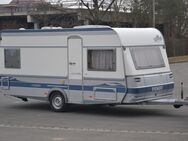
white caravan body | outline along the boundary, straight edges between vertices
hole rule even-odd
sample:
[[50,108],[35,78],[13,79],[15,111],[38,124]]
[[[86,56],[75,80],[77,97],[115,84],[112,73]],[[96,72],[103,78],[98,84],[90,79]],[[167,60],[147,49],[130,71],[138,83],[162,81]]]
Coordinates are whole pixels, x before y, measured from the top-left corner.
[[174,85],[173,78],[168,62],[164,40],[162,34],[157,30],[153,28],[113,28],[105,26],[85,26],[68,29],[52,29],[30,30],[5,30],[1,32],[0,51],[0,75],[1,93],[24,99],[25,98],[44,100],[48,101],[50,96],[55,92],[61,93],[65,99],[66,103],[81,104],[136,104],[153,100],[160,99],[173,95]]

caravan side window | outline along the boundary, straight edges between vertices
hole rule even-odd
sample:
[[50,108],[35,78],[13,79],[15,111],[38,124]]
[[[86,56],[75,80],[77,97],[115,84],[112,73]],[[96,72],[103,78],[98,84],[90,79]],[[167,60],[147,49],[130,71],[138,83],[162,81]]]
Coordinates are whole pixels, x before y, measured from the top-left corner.
[[16,69],[21,67],[20,58],[20,49],[5,49],[4,52],[5,68],[16,68]]
[[88,69],[90,71],[116,71],[116,53],[115,49],[105,49],[95,50],[89,49],[87,53],[87,59],[88,63],[87,61]]

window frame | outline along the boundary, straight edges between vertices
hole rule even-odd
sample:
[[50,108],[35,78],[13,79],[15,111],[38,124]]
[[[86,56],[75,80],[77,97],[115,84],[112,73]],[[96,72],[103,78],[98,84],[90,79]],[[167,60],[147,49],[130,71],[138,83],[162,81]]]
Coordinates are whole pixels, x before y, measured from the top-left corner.
[[[117,53],[116,48],[101,48],[103,49],[99,48],[101,49],[97,48],[90,48],[86,50],[87,54],[87,63],[86,61],[87,67],[87,71],[91,71],[104,72],[116,72],[117,70]],[[108,70],[110,69],[101,69],[93,68],[89,68],[89,60],[92,60],[90,59],[89,58],[89,52],[92,51],[112,51],[113,59],[112,64],[113,62],[112,67],[112,69]]]
[[[130,52],[134,65],[136,69],[136,70],[151,69],[158,68],[162,68],[166,66],[165,63],[165,62],[162,55],[161,51],[160,46],[145,46],[141,47],[131,47],[129,48]],[[149,49],[153,48],[157,49],[156,48],[160,51],[158,52],[160,56],[159,58],[162,58],[161,63],[160,65],[155,65],[141,66],[138,65],[136,60],[137,60],[135,56],[134,49],[136,49],[137,48],[142,49],[140,48],[144,49],[149,48]]]
[[[21,69],[21,50],[19,49],[4,49],[4,68],[9,69]],[[16,56],[16,58],[18,62],[17,63],[12,65],[9,61],[12,61],[7,59],[10,59],[7,57],[10,57],[10,52],[7,51],[16,51],[17,53],[15,54],[19,56]],[[9,54],[9,56],[6,55]]]

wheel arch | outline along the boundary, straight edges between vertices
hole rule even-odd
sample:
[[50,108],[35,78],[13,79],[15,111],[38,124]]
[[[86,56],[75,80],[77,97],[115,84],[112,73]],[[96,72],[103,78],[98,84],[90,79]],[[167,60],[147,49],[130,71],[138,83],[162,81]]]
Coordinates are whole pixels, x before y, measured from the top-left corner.
[[57,88],[57,89],[54,88],[52,89],[48,92],[48,101],[49,101],[51,96],[56,92],[61,93],[59,94],[63,94],[62,95],[65,99],[66,104],[68,102],[68,98],[66,92],[64,90],[60,89]]

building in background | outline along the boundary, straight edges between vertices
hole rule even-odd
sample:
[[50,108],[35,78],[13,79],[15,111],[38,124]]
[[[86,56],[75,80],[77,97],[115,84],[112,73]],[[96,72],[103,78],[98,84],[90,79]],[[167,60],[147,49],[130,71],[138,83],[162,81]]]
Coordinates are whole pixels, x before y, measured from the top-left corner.
[[[0,29],[13,28],[22,28],[20,27],[29,28],[35,28],[33,29],[39,28],[43,26],[54,26],[71,27],[76,25],[91,24],[88,20],[90,15],[89,14],[88,10],[83,8],[79,3],[78,6],[79,7],[73,6],[72,0],[66,1],[63,3],[55,5],[45,1],[46,0],[12,0],[9,4],[0,6]],[[118,14],[118,19],[117,21],[117,16],[114,16],[114,12],[111,11],[103,18],[100,24],[107,24],[113,26],[114,22],[112,19],[116,19],[116,23],[117,23],[121,26],[128,26],[128,27],[132,26],[131,23],[131,18],[129,18],[129,14],[122,13]],[[76,5],[77,3],[74,4]],[[114,18],[111,17],[113,16]]]
[[[17,29],[21,28],[32,29],[38,29],[44,26],[60,26],[65,28],[68,27],[72,27],[77,25],[90,24],[94,24],[90,20],[91,12],[81,4],[79,0],[64,0],[63,3],[53,4],[49,3],[44,0],[13,0],[8,4],[4,5],[0,5],[0,29]],[[132,13],[123,10],[123,7],[120,11],[116,11],[117,7],[114,7],[114,9],[108,11],[106,15],[101,18],[99,24],[112,26],[125,27],[146,27],[150,26],[150,21],[140,17],[137,18],[139,15],[139,13]],[[156,26],[164,35],[166,39],[167,45],[167,51],[169,56],[185,55],[188,54],[188,46],[187,48],[188,40],[185,36],[185,38],[170,37],[166,34],[167,28],[168,26],[163,19],[159,16],[160,12],[155,16],[157,17]],[[104,11],[100,10],[97,16],[103,15]],[[92,7],[92,3],[88,4]],[[135,10],[138,11],[139,7]],[[147,13],[149,11],[143,11]],[[172,27],[168,29],[174,29]],[[148,15],[145,16],[148,17]]]

